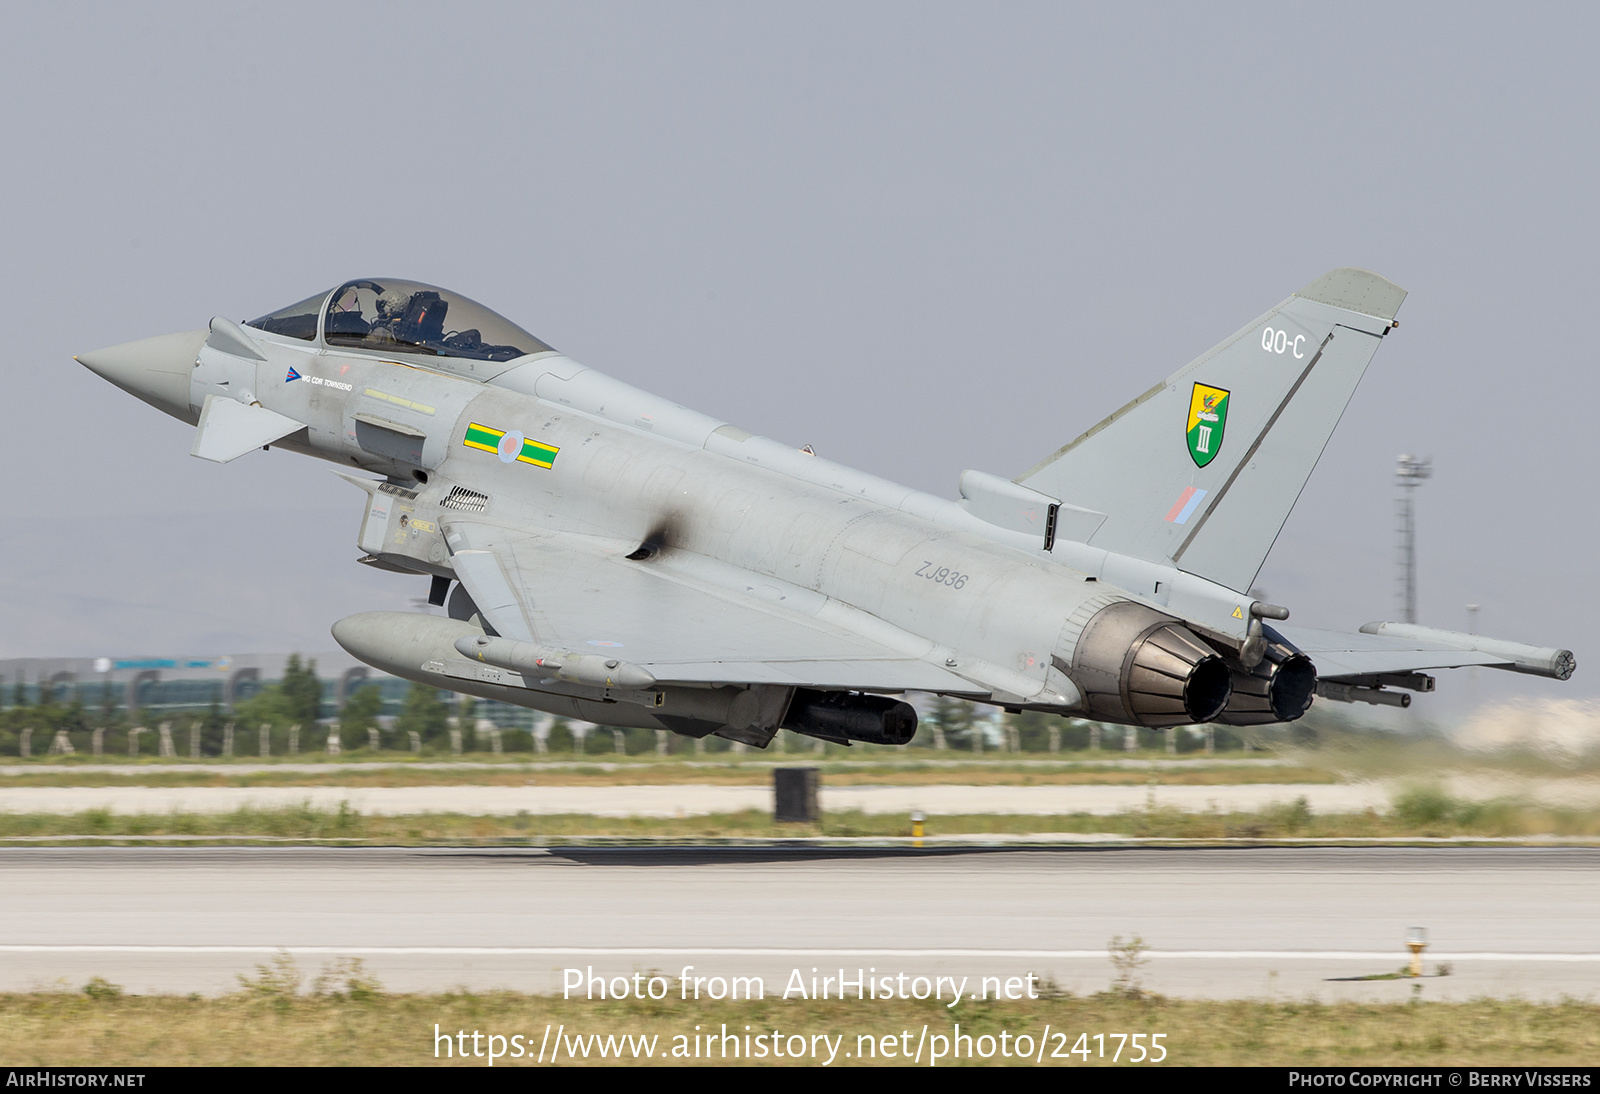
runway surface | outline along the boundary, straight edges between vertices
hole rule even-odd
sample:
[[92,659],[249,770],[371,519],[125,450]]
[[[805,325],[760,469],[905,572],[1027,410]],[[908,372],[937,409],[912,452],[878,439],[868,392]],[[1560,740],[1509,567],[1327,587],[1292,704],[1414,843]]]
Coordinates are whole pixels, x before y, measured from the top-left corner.
[[96,974],[134,991],[219,993],[237,988],[235,977],[286,948],[309,977],[342,957],[360,957],[390,990],[490,989],[560,991],[568,967],[611,978],[659,969],[677,993],[684,965],[693,977],[760,976],[769,998],[800,977],[847,975],[970,978],[1047,977],[1073,993],[1105,990],[1112,976],[1106,942],[1140,935],[1151,951],[1143,986],[1174,996],[1405,999],[1416,982],[1337,979],[1394,971],[1406,961],[1404,934],[1413,925],[1429,929],[1428,972],[1448,962],[1452,975],[1421,980],[1426,999],[1595,997],[1600,991],[1600,849],[1313,849],[934,851],[675,849],[493,849],[51,848],[0,850],[0,990],[79,985]]

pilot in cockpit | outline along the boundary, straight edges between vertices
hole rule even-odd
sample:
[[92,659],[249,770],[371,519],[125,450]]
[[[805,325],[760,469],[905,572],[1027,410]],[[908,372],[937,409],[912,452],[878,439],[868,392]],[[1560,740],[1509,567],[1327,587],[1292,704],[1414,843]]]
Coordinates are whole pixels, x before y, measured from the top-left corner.
[[408,309],[413,297],[412,293],[391,287],[378,295],[375,302],[376,314],[365,337],[365,342],[381,344],[412,340],[402,336]]
[[[349,281],[329,297],[322,333],[328,344],[390,354],[400,353],[484,361],[509,361],[529,353],[548,352],[550,347],[499,316],[468,299],[416,282]],[[296,337],[315,338],[315,322],[308,322],[282,331]],[[275,314],[253,322],[262,329],[279,330],[287,321]],[[456,326],[446,329],[447,316]]]

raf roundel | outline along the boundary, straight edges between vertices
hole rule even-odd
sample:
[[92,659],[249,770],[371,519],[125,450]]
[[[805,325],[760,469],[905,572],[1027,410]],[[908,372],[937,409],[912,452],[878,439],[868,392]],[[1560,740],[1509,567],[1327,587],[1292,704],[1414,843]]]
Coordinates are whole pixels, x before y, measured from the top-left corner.
[[525,437],[518,431],[508,431],[500,439],[497,446],[497,453],[501,462],[508,464],[515,462],[521,453]]

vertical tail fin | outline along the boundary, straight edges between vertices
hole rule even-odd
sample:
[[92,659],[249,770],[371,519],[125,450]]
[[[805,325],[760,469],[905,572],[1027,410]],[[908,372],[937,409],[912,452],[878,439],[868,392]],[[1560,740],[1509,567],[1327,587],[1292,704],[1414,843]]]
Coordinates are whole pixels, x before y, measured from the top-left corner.
[[[1343,267],[1323,276],[1109,417],[1015,481],[1098,517],[1079,523],[1087,544],[1178,568],[1240,591],[1248,590],[1382,339],[1407,293],[1378,274]],[[1072,525],[1063,523],[1063,535],[1072,538]]]

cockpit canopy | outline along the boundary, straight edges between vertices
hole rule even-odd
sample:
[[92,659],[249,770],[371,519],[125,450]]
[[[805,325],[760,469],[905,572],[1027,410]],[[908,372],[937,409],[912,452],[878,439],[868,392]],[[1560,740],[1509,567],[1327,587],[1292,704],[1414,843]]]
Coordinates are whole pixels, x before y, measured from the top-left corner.
[[321,317],[321,335],[325,345],[387,354],[405,354],[499,362],[548,351],[552,348],[503,317],[464,296],[421,283],[386,279],[349,281],[329,295],[323,293],[247,323],[251,327],[293,338],[316,342]]

